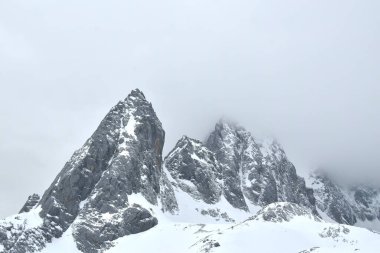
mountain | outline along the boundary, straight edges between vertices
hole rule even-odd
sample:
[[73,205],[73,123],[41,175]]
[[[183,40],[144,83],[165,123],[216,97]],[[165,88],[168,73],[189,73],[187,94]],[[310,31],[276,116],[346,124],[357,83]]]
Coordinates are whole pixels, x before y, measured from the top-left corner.
[[313,188],[316,199],[317,207],[331,219],[340,223],[365,227],[380,231],[380,190],[373,187],[360,185],[343,185],[338,183],[331,177],[321,170],[320,170],[313,173],[308,180],[311,188]]
[[[30,196],[18,214],[0,221],[0,253],[46,252],[151,252],[162,242],[168,243],[165,252],[217,252],[248,251],[251,234],[257,236],[252,238],[268,244],[272,233],[291,238],[276,245],[277,251],[284,244],[292,250],[307,252],[327,247],[358,247],[363,250],[378,246],[373,240],[380,241],[380,235],[368,230],[324,222],[321,218],[330,217],[337,222],[353,225],[360,217],[367,220],[379,218],[377,193],[357,188],[354,193],[356,206],[352,206],[352,202],[344,200],[345,194],[336,184],[323,180],[324,187],[316,187],[318,183],[312,183],[307,187],[304,179],[297,175],[295,167],[288,159],[280,144],[272,140],[259,141],[243,128],[231,122],[220,121],[205,142],[183,136],[164,159],[162,155],[165,135],[162,125],[151,104],[140,90],[133,90],[126,98],[111,109],[93,134],[65,165],[41,198],[36,193]],[[311,239],[309,244],[301,244],[295,239],[302,234]],[[311,229],[300,225],[301,220]],[[262,227],[264,234],[257,229]],[[354,241],[356,235],[362,236]],[[330,238],[328,243],[324,238]],[[178,237],[178,241],[171,239]]]
[[[214,204],[223,203],[223,206],[229,206],[243,213],[255,213],[259,207],[275,202],[287,201],[302,205],[316,212],[315,201],[312,190],[306,187],[305,181],[297,175],[294,165],[288,160],[285,153],[279,144],[273,141],[262,143],[254,139],[248,131],[231,123],[220,121],[216,125],[205,144],[185,136],[179,140],[175,147],[164,160],[164,166],[173,180],[172,185],[196,199],[208,204]],[[203,214],[221,212],[214,209],[200,209]],[[222,210],[228,218],[234,219],[233,216]]]
[[[46,191],[37,205],[28,212],[7,220],[1,225],[0,234],[1,242],[7,252],[32,252],[41,249],[54,238],[59,238],[70,227],[78,247],[85,252],[94,252],[98,250],[108,248],[109,242],[128,234],[142,232],[156,225],[158,220],[144,207],[134,204],[130,197],[136,194],[141,194],[149,203],[157,204],[160,198],[160,188],[162,161],[162,151],[165,133],[151,105],[139,90],[134,90],[125,100],[120,102],[108,113],[92,136],[88,139],[82,148],[76,151]],[[31,225],[30,218],[36,219]]]
[[251,134],[243,128],[230,123],[221,121],[215,126],[215,130],[211,133],[206,143],[207,147],[216,154],[217,159],[221,165],[224,182],[225,194],[227,200],[236,208],[247,209],[247,203],[263,206],[274,202],[285,201],[296,203],[307,207],[314,210],[315,206],[315,200],[311,189],[306,188],[305,180],[297,175],[295,167],[288,159],[282,147],[275,141],[258,142]]
[[190,195],[194,198],[201,200],[208,204],[214,204],[221,200],[222,188],[220,181],[222,180],[222,175],[220,170],[220,166],[212,152],[203,146],[201,142],[184,136],[177,144],[173,151],[164,159],[165,167],[168,171],[175,182],[174,185]]

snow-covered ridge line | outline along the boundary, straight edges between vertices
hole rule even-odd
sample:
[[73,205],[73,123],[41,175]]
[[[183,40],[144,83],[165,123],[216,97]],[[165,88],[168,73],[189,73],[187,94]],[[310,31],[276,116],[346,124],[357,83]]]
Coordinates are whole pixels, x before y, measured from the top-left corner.
[[[339,206],[336,217],[329,204],[325,210],[320,204],[324,199],[307,186],[304,179],[297,175],[295,167],[288,159],[282,147],[275,141],[258,141],[245,128],[221,120],[205,142],[183,136],[163,161],[162,156],[165,132],[151,105],[140,90],[133,90],[130,95],[111,109],[94,133],[67,163],[41,198],[33,195],[22,208],[22,213],[0,222],[0,252],[11,253],[44,251],[48,253],[61,251],[57,245],[70,245],[70,249],[64,252],[99,252],[112,251],[129,238],[137,238],[142,233],[164,229],[174,232],[171,226],[176,226],[193,231],[187,235],[194,242],[187,249],[171,252],[210,252],[221,246],[218,232],[223,231],[230,236],[235,236],[234,226],[245,235],[250,224],[263,224],[266,229],[277,223],[283,227],[305,220],[313,226],[321,228],[321,217],[332,217],[339,222],[350,223],[350,216],[344,212],[345,205]],[[356,200],[358,210],[365,210],[362,205],[371,209],[379,206],[377,201],[369,202],[362,189],[358,189],[354,194],[343,192],[338,196],[344,199],[350,197]],[[347,231],[335,224],[332,233],[329,229],[325,234]],[[336,186],[323,187],[335,194]],[[371,212],[363,211],[363,215],[368,218]],[[213,231],[204,230],[208,225]],[[131,252],[140,252],[135,247]],[[320,183],[327,186],[327,180]],[[319,217],[318,210],[324,211]],[[220,239],[226,244],[226,239]]]

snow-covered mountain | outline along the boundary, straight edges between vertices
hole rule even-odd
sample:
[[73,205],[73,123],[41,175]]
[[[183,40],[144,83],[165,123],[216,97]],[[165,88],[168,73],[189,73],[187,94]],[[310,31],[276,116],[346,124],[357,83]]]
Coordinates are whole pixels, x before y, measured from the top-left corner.
[[224,181],[224,194],[231,204],[235,207],[247,210],[247,206],[251,203],[261,206],[280,201],[286,201],[296,203],[314,210],[315,202],[311,189],[306,188],[305,184],[305,180],[297,175],[295,167],[288,159],[282,147],[275,141],[271,141],[267,140],[262,143],[257,140],[246,130],[233,124],[224,122],[219,122],[207,140],[206,145],[215,155],[220,164],[221,169]]
[[250,252],[253,248],[261,252],[339,252],[361,251],[372,252],[380,247],[380,235],[366,229],[336,224],[340,223],[365,226],[380,218],[380,203],[377,190],[362,187],[346,191],[326,177],[314,176],[307,187],[304,179],[297,175],[296,168],[288,159],[282,147],[275,141],[259,141],[243,128],[226,121],[219,121],[207,140],[203,142],[183,136],[164,160],[162,156],[165,132],[151,105],[140,90],[134,90],[125,100],[121,101],[108,113],[94,133],[80,149],[76,151],[41,198],[36,193],[30,196],[18,214],[0,221],[0,252],[14,253],[31,252],[150,252],[154,250],[161,252]]
[[313,189],[316,200],[317,207],[329,217],[339,223],[359,226],[374,229],[380,232],[380,190],[369,186],[355,186],[349,185],[349,186],[338,183],[322,171],[317,171],[312,174],[308,180],[309,184]]

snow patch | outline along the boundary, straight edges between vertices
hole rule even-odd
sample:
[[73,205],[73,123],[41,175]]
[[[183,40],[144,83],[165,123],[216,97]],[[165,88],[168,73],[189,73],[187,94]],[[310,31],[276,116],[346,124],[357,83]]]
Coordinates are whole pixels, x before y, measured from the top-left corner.
[[229,253],[233,252],[248,253],[253,251],[257,252],[274,253],[314,252],[325,253],[344,253],[355,252],[374,253],[380,246],[380,235],[372,233],[364,229],[348,226],[318,222],[302,217],[297,217],[291,221],[284,223],[277,223],[258,221],[248,221],[238,224],[232,226],[228,224],[197,224],[181,223],[161,222],[153,228],[145,232],[120,238],[115,241],[115,246],[107,251],[107,253],[118,253],[125,252],[144,253],[148,252],[185,253],[208,252]]
[[74,238],[72,234],[73,232],[72,228],[73,224],[63,233],[62,237],[58,238],[53,238],[51,243],[48,243],[45,248],[40,252],[43,253],[69,253],[67,252],[74,253],[81,253],[83,252],[79,251],[76,245]]
[[129,119],[126,127],[125,128],[126,131],[128,135],[132,136],[135,140],[137,137],[135,134],[135,130],[137,123],[137,121],[136,121],[134,116],[131,112],[129,115]]
[[22,227],[25,229],[30,229],[39,227],[43,225],[43,220],[40,216],[39,214],[42,210],[41,206],[36,206],[38,207],[33,208],[28,212],[22,213],[15,215],[9,217],[5,219],[0,221],[0,225],[4,225],[8,223],[12,223],[15,227]]

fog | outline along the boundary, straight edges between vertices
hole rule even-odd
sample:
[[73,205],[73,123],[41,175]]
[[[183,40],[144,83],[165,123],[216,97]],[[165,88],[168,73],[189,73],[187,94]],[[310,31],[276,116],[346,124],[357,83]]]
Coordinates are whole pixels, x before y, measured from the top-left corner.
[[301,174],[320,167],[326,168],[348,179],[380,181],[380,153],[380,30],[379,0],[323,0],[316,1],[306,0],[216,0],[76,1],[52,1],[15,0],[0,2],[0,218],[17,212],[31,193],[43,193],[71,155],[91,135],[110,108],[128,95],[132,89],[139,88],[152,103],[166,131],[165,155],[183,134],[203,140],[221,117],[235,120],[258,137],[270,136],[277,138]]

